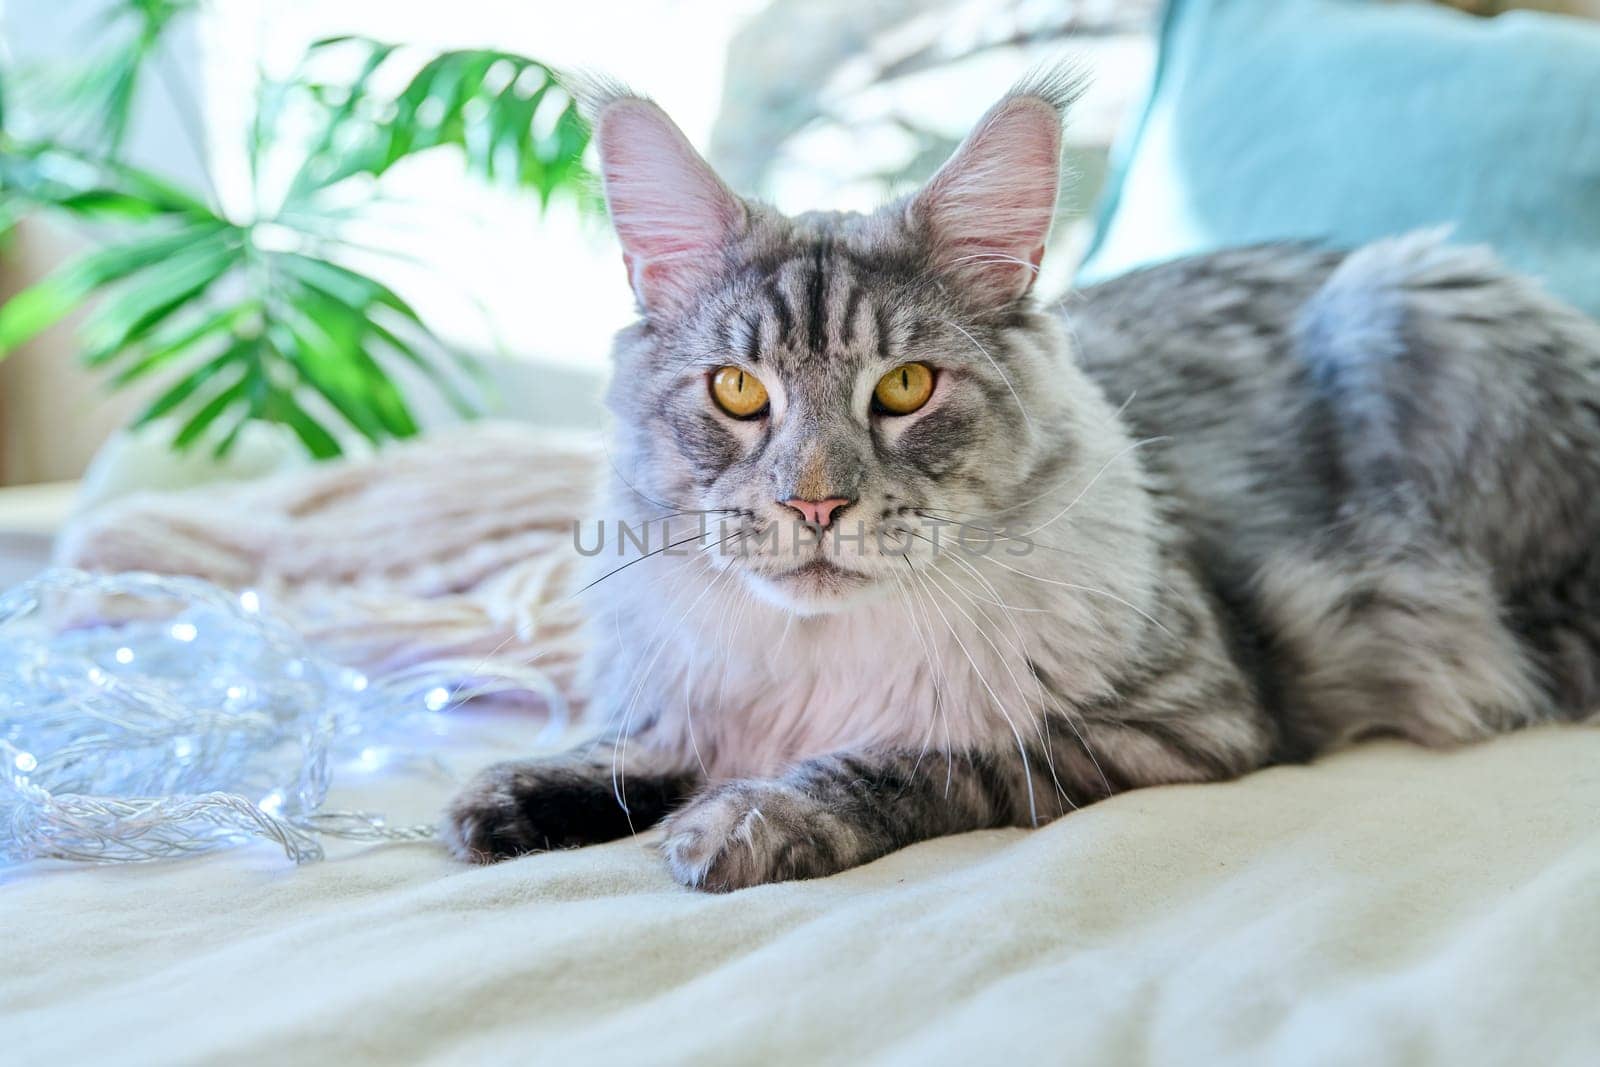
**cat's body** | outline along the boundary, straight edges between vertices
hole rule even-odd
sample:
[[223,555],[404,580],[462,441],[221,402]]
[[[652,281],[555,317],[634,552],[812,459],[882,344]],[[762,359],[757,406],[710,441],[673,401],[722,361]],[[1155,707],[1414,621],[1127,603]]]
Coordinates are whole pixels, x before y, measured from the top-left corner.
[[1132,274],[1084,293],[1073,317],[1087,371],[1112,399],[1128,398],[1122,417],[1136,437],[1156,437],[1140,456],[1189,540],[1191,560],[1220,598],[1274,720],[1281,754],[1297,758],[1375,732],[1431,743],[1461,742],[1541,719],[1587,715],[1600,701],[1600,328],[1499,266],[1485,250],[1450,247],[1439,234],[1422,233],[1375,243],[1348,255],[1275,245],[1204,256]]
[[[604,518],[638,523],[666,515],[676,545],[708,514],[709,536],[645,558],[605,546],[591,590],[594,704],[606,722],[595,744],[565,757],[491,767],[454,805],[446,832],[460,854],[483,859],[607,839],[666,820],[665,854],[680,881],[716,890],[835,872],[926,837],[989,826],[1035,825],[1129,787],[1224,778],[1380,731],[1443,744],[1591,710],[1600,661],[1600,330],[1474,252],[1411,236],[1346,255],[1283,245],[1158,266],[1041,309],[1025,295],[1054,196],[1061,87],[1043,84],[1008,97],[923,195],[873,216],[779,217],[728,195],[651,105],[614,96],[599,111],[609,193],[646,319],[619,337],[611,406],[618,415]],[[760,548],[792,511],[862,540]],[[717,398],[719,366],[761,379],[766,407],[744,416]],[[932,368],[934,387],[904,414],[878,403],[907,367]],[[962,523],[979,536],[951,545]]]

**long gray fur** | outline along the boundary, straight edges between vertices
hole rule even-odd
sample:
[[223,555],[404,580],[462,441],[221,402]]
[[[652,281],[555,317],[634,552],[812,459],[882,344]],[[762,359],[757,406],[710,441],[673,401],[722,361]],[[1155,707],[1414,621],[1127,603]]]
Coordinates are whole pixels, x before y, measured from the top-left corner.
[[[841,550],[863,585],[785,599],[781,560],[656,555],[621,573],[615,555],[595,562],[591,674],[602,734],[584,753],[492,767],[452,805],[445,837],[462,857],[484,860],[615,837],[664,819],[663,849],[677,879],[715,891],[837,872],[925,838],[983,827],[1036,824],[1140,785],[1219,780],[1378,734],[1449,745],[1539,721],[1587,717],[1600,688],[1600,328],[1475,249],[1454,247],[1439,233],[1405,235],[1346,253],[1290,244],[1243,249],[1152,267],[1041,308],[1029,296],[987,307],[940,264],[914,207],[790,218],[741,200],[739,225],[690,306],[645,312],[617,341],[608,515],[639,519],[707,509],[766,528],[781,521],[781,500],[811,492],[853,499],[852,519],[876,528],[899,520],[984,521],[1036,544],[1026,557]],[[911,359],[939,367],[944,394],[925,417],[889,424],[867,412],[860,383]],[[706,374],[734,363],[781,389],[782,412],[753,423],[730,420],[707,401]],[[1013,95],[1065,107],[1070,81],[1025,83]],[[595,107],[633,99],[611,89]]]

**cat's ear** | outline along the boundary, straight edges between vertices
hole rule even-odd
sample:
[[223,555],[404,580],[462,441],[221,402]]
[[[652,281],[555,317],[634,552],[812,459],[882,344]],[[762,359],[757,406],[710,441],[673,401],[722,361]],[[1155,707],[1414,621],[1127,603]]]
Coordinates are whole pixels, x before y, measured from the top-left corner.
[[634,292],[646,314],[680,309],[693,301],[723,262],[724,249],[744,225],[746,206],[720,179],[661,108],[649,100],[619,92],[587,101],[599,155],[605,194]]
[[927,243],[935,269],[952,278],[968,298],[981,307],[1001,307],[1027,293],[1038,271],[1056,207],[1064,111],[1082,90],[1080,80],[1068,74],[1022,84],[991,108],[961,146],[909,204],[909,221]]

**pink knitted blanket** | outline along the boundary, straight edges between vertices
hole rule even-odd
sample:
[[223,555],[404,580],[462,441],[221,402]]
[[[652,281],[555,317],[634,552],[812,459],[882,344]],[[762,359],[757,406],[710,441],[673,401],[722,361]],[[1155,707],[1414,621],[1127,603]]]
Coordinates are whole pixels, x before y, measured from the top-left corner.
[[488,667],[536,665],[574,705],[580,610],[570,595],[579,557],[573,547],[573,522],[586,512],[604,460],[596,440],[554,435],[509,423],[478,423],[387,449],[373,457],[329,463],[251,483],[131,496],[111,503],[71,523],[57,543],[57,563],[93,571],[143,571],[200,577],[232,590],[255,589],[264,604],[290,621],[338,660],[378,673],[438,658],[465,657]]

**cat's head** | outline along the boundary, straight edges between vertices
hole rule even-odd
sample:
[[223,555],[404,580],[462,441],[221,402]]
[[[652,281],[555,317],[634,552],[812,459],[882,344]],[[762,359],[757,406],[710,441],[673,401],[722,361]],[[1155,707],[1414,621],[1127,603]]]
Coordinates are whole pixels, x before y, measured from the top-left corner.
[[[735,567],[764,598],[804,613],[827,612],[882,592],[933,552],[940,522],[1000,526],[1008,509],[1036,492],[1077,423],[1073,391],[1083,386],[1056,318],[1034,308],[1030,293],[1055,212],[1064,109],[1077,93],[1078,81],[1059,75],[1026,81],[994,105],[948,162],[919,192],[870,214],[813,213],[791,218],[732,193],[655,103],[619,90],[595,92],[590,103],[607,199],[642,319],[619,335],[608,402],[616,418],[614,460],[629,495],[674,509],[707,509],[714,530],[732,531],[742,515],[748,532],[708,553],[717,566]],[[952,550],[954,528],[945,527],[941,550]]]

